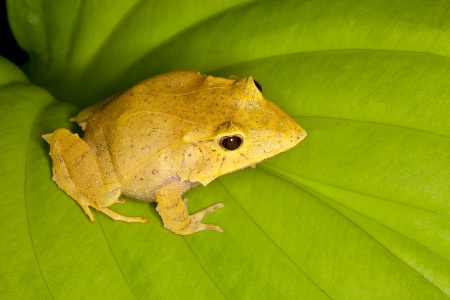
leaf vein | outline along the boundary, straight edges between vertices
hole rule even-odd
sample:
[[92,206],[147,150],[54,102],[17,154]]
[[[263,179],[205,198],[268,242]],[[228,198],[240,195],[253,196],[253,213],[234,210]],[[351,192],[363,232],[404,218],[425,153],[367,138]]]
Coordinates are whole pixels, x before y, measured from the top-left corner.
[[277,245],[259,225],[251,216],[241,205],[221,181],[218,177],[217,181],[234,201],[238,206],[245,214],[251,221],[262,233],[274,246],[277,249],[287,258],[289,262],[290,262],[307,278],[325,295],[329,298],[331,299],[333,298],[321,288],[298,264],[282,249]]
[[34,132],[33,128],[36,128],[37,117],[39,116],[44,109],[40,109],[35,115],[30,127],[31,129],[29,133],[28,139],[28,143],[26,153],[25,163],[24,186],[24,197],[26,209],[26,214],[28,231],[32,249],[40,274],[50,295],[53,299],[55,298],[52,292],[44,275],[36,250],[35,242],[31,233],[30,217],[27,193],[28,178],[27,174],[30,167],[29,162],[30,157],[31,153],[30,148],[33,138]]
[[450,136],[447,136],[443,135],[433,132],[417,128],[410,127],[391,123],[385,123],[381,122],[373,121],[358,119],[352,119],[340,117],[324,116],[317,116],[309,115],[311,116],[306,115],[298,116],[295,115],[290,117],[294,118],[298,118],[300,119],[304,118],[319,119],[329,119],[346,121],[353,122],[357,122],[371,124],[389,126],[397,127],[400,128],[415,131],[432,135],[443,138],[450,139]]
[[195,254],[195,253],[187,242],[186,237],[184,236],[182,236],[183,241],[194,258],[200,266],[206,275],[214,285],[226,299],[229,299],[224,292],[218,285],[216,281],[213,279],[209,273],[205,268],[201,262]]
[[112,249],[109,241],[107,238],[101,222],[100,219],[101,218],[98,218],[98,222],[104,238],[108,247],[109,250],[123,278],[126,283],[127,286],[135,299],[137,299],[137,298],[126,277]]
[[[448,259],[444,257],[439,253],[412,239],[406,236],[397,230],[384,224],[369,216],[361,213],[352,208],[334,200],[324,195],[313,188],[301,185],[297,182],[286,176],[282,176],[275,170],[262,166],[257,167],[265,172],[278,177],[304,190],[316,198],[324,203],[329,207],[348,220],[375,241],[388,252],[400,261],[408,268],[420,276],[444,294],[448,295],[444,290],[423,274],[419,270],[415,269],[399,256],[388,248],[386,245],[373,235],[366,230],[349,216],[322,198],[317,196],[318,193],[336,204],[346,208],[355,213],[368,219],[382,227],[392,231],[412,242],[426,249],[437,256],[443,258],[448,261]],[[385,201],[391,202],[413,208],[416,208],[412,206],[375,196],[370,195],[356,191],[323,183],[314,179],[310,179],[310,180],[339,189],[365,196],[373,197]],[[441,215],[434,212],[419,208],[418,209],[438,215]]]

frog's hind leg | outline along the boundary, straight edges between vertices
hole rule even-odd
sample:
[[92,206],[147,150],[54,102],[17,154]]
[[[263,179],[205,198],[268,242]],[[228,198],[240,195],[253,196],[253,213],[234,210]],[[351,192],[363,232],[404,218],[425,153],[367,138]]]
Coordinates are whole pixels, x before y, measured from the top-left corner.
[[77,201],[89,217],[91,221],[95,220],[90,208],[92,207],[104,213],[113,219],[128,222],[139,222],[144,223],[148,219],[137,217],[128,217],[119,214],[106,207],[120,201],[118,198],[121,192],[120,185],[112,180],[105,180],[102,176],[95,156],[88,145],[80,138],[66,129],[59,129],[51,134],[47,134],[43,136],[50,145],[50,154],[53,164],[53,179],[61,189]]

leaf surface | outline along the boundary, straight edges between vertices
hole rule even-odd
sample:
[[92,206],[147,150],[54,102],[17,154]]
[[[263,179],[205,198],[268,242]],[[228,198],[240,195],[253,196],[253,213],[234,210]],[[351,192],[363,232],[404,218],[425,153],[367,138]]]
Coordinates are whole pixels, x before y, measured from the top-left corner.
[[[0,294],[10,298],[74,298],[261,299],[368,299],[447,299],[450,295],[450,88],[450,22],[447,15],[450,5],[447,1],[434,1],[433,5],[420,1],[282,1],[175,1],[164,3],[153,1],[40,1],[10,0],[8,4],[10,22],[18,42],[32,57],[22,69],[31,81],[16,67],[4,59],[0,60],[0,129],[4,136],[1,142],[0,185],[3,189],[0,236],[4,244],[0,248]],[[309,136],[293,149],[259,164],[256,169],[247,169],[221,177],[205,187],[198,187],[188,192],[190,213],[220,201],[227,206],[208,217],[206,221],[222,226],[225,233],[203,232],[185,237],[177,236],[164,229],[153,204],[131,201],[111,208],[124,214],[149,217],[146,225],[117,223],[98,213],[91,224],[78,205],[51,181],[51,166],[47,145],[41,135],[62,127],[77,131],[68,121],[80,108],[96,102],[149,76],[174,69],[194,69],[217,76],[253,76],[262,84],[265,96],[277,104],[307,130]]]

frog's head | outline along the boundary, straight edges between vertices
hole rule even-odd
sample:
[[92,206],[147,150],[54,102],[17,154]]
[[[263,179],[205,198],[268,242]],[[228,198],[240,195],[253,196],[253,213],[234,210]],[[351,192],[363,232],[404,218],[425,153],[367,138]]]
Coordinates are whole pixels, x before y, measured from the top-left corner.
[[203,155],[203,165],[189,175],[189,180],[206,184],[217,177],[253,165],[282,152],[289,150],[306,137],[306,131],[302,128],[290,117],[274,104],[262,96],[261,87],[252,77],[239,79],[234,78],[235,84],[228,99],[222,99],[226,105],[219,105],[214,114],[216,119],[213,126],[208,126],[204,130],[200,130],[196,133],[188,134],[184,139],[198,146]]

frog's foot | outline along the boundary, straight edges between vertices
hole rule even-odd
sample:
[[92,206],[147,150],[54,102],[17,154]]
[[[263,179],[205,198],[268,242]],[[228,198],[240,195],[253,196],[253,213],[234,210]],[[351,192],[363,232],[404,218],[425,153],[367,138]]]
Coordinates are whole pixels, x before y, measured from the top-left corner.
[[137,222],[140,223],[145,223],[149,220],[147,218],[139,217],[131,217],[125,216],[115,212],[108,208],[94,207],[95,208],[100,211],[112,218],[115,221],[123,221],[129,223]]
[[[115,212],[108,208],[99,206],[95,203],[94,202],[86,201],[86,199],[81,200],[80,202],[79,198],[75,199],[80,205],[88,216],[90,220],[94,223],[95,219],[89,207],[92,207],[101,212],[107,215],[113,219],[115,221],[123,221],[129,223],[137,222],[140,223],[145,223],[149,220],[147,218],[139,217],[131,217],[125,216]],[[123,203],[126,201],[124,200],[119,202],[116,203]]]
[[182,234],[189,234],[195,232],[206,230],[214,230],[219,232],[223,232],[223,230],[220,226],[212,224],[207,224],[201,223],[202,219],[207,215],[211,213],[220,208],[224,207],[224,203],[218,203],[203,210],[192,215],[189,215],[184,226],[179,230],[187,233],[179,233]]
[[89,205],[81,201],[77,200],[76,200],[80,205],[84,211],[88,216],[91,222],[94,222],[95,220],[95,219],[89,207]]
[[159,214],[163,217],[164,227],[168,229],[177,234],[184,235],[188,235],[197,232],[205,230],[214,230],[219,232],[223,232],[223,230],[220,226],[212,224],[205,224],[201,222],[203,218],[207,215],[220,208],[224,207],[224,203],[218,203],[192,215],[187,215],[187,210],[182,212],[171,219],[164,218],[164,212],[161,212],[167,209],[161,209],[158,204],[157,210]]
[[182,188],[177,189],[177,186],[169,186],[164,187],[156,193],[156,201],[159,203],[156,209],[162,218],[165,228],[166,228],[177,234],[184,235],[205,230],[214,230],[220,232],[224,232],[220,226],[212,224],[205,224],[201,222],[204,217],[218,209],[224,207],[224,203],[218,203],[192,215],[189,215],[186,204],[187,204],[187,199],[182,200],[180,195]]

